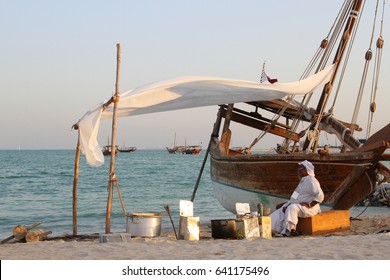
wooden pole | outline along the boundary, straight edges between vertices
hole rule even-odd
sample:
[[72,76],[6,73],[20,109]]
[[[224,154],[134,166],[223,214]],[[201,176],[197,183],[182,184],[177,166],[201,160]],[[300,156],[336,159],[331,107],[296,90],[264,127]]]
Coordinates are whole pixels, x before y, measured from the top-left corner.
[[206,163],[207,159],[210,149],[213,139],[213,137],[218,137],[218,134],[220,127],[222,116],[222,107],[219,108],[221,109],[219,109],[216,122],[214,124],[213,131],[211,136],[209,142],[201,168],[200,172],[199,172],[197,180],[191,197],[191,201],[193,202],[195,198],[196,193],[198,188],[201,177],[203,173],[204,167]]
[[116,120],[117,108],[120,96],[119,87],[120,70],[121,52],[121,45],[117,43],[117,60],[116,79],[114,99],[113,98],[114,106],[112,120],[111,154],[110,170],[109,175],[108,197],[107,201],[106,218],[106,234],[110,233],[111,212],[112,210],[113,188],[113,184],[116,180],[115,171],[115,156],[116,148],[115,150],[116,144]]
[[77,190],[79,171],[80,149],[80,133],[78,129],[78,138],[76,150],[75,159],[74,173],[73,190],[73,236],[76,236],[78,232],[77,223]]

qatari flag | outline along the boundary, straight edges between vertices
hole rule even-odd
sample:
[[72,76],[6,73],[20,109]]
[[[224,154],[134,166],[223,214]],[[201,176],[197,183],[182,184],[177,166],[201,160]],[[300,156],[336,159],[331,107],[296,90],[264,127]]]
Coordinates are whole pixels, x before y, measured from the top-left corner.
[[263,74],[261,78],[261,82],[268,81],[269,83],[274,84],[274,83],[278,82],[278,79],[274,78],[270,78],[264,71]]

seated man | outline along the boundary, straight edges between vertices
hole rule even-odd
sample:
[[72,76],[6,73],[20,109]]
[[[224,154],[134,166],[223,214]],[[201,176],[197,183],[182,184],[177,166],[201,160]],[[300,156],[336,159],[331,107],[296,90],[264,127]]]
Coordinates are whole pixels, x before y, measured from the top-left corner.
[[320,203],[324,200],[324,195],[319,182],[315,177],[313,164],[306,160],[298,164],[298,172],[300,179],[299,183],[288,202],[278,205],[276,210],[271,214],[272,227],[272,231],[276,233],[275,236],[297,236],[296,227],[298,221],[298,217],[302,218],[315,216],[316,214],[320,213]]

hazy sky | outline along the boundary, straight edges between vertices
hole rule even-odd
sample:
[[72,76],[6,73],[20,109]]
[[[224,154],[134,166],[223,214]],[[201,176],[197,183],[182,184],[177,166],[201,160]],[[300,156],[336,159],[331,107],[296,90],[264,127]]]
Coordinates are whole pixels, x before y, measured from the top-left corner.
[[[258,81],[263,62],[267,61],[267,72],[281,82],[289,82],[298,80],[321,41],[327,34],[343,1],[339,0],[322,1],[318,0],[271,1],[251,0],[142,1],[118,0],[106,1],[0,0],[0,90],[1,94],[0,149],[72,149],[76,147],[77,133],[71,130],[71,126],[96,104],[110,97],[115,88],[116,44],[122,43],[122,58],[120,88],[121,92],[153,82],[178,76],[211,76]],[[146,148],[172,146],[175,132],[178,144],[196,144],[203,143],[206,147],[218,107],[202,108],[131,117],[118,120],[118,144]],[[363,67],[364,55],[369,45],[371,25],[367,25],[374,14],[375,1],[369,0],[364,15],[365,34],[357,38],[356,64],[349,69],[355,71],[355,84],[343,89],[349,94],[334,111],[344,120],[350,121],[355,97]],[[377,103],[374,131],[390,121],[388,116],[390,83],[389,75],[390,59],[386,46],[389,29],[384,27],[385,43]],[[247,133],[237,128],[233,145],[249,145],[258,132]],[[100,145],[105,145],[110,134],[110,122],[104,121],[99,134]],[[365,128],[367,117],[367,104],[363,104],[359,121]],[[275,143],[267,142],[257,148],[271,148]],[[390,19],[388,10],[385,19]]]

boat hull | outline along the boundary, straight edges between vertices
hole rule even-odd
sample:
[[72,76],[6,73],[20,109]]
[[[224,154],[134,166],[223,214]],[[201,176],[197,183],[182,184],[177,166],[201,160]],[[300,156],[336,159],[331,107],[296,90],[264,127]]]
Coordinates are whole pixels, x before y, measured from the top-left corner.
[[210,148],[210,172],[215,194],[223,207],[229,211],[235,214],[235,203],[249,203],[252,211],[256,211],[258,202],[273,211],[277,204],[288,200],[299,182],[297,170],[298,163],[304,160],[309,160],[314,164],[316,177],[319,181],[323,190],[325,197],[323,204],[326,208],[341,209],[349,209],[370,194],[375,185],[375,163],[380,159],[380,153],[373,152],[357,153],[344,153],[323,155],[315,154],[268,154],[244,155],[220,155],[217,143]]

